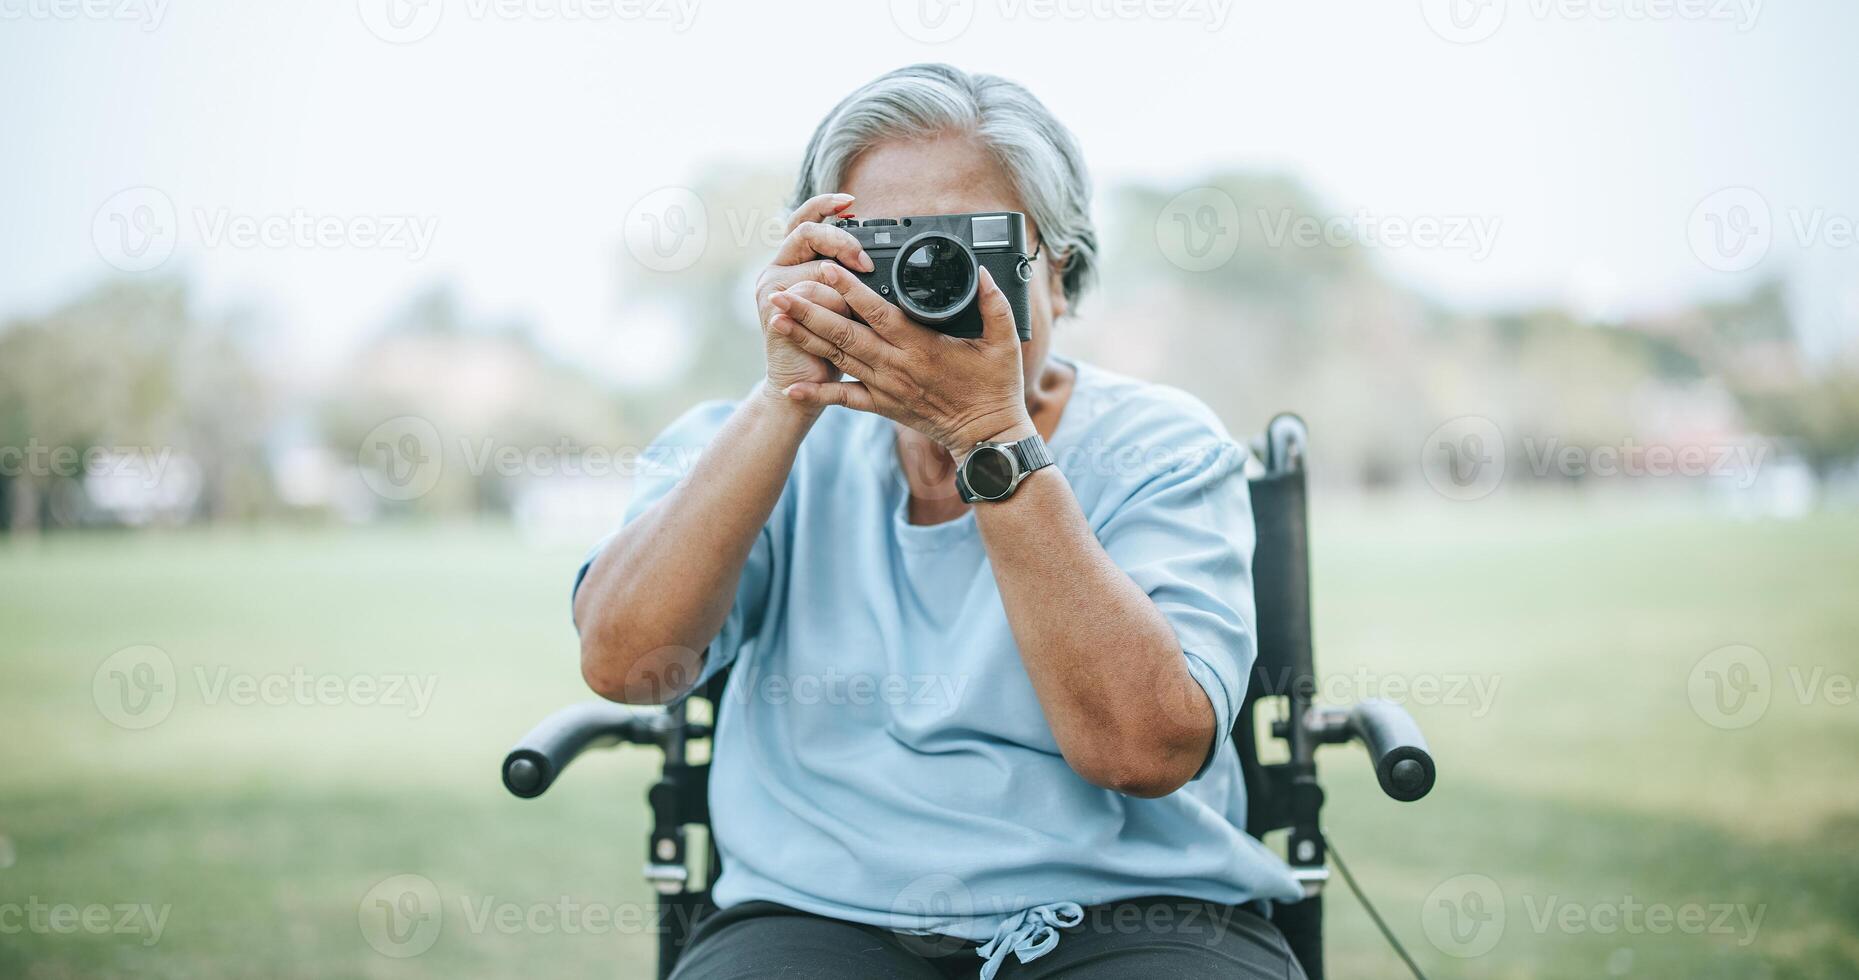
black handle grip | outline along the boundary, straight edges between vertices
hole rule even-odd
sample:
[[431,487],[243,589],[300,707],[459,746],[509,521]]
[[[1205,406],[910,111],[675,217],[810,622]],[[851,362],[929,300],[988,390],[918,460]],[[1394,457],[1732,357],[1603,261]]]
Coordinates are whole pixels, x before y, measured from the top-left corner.
[[521,798],[533,798],[545,792],[569,763],[590,746],[612,744],[616,742],[655,742],[667,716],[660,710],[601,701],[576,704],[554,712],[523,737],[502,763],[502,780],[509,792]]
[[1364,744],[1374,766],[1379,783],[1388,796],[1403,802],[1412,802],[1424,797],[1433,787],[1436,777],[1436,768],[1418,724],[1403,707],[1385,700],[1367,700],[1353,706],[1348,712],[1347,725],[1350,734]]

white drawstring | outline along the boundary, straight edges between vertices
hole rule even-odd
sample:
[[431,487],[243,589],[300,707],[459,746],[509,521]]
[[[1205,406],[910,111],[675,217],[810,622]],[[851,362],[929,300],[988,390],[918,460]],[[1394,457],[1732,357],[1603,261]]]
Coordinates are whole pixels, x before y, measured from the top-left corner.
[[990,941],[976,950],[986,961],[980,972],[980,980],[993,980],[1010,951],[1021,963],[1030,962],[1051,951],[1059,943],[1058,929],[1078,926],[1083,920],[1083,909],[1076,902],[1058,902],[1029,909],[1018,913],[1003,922]]

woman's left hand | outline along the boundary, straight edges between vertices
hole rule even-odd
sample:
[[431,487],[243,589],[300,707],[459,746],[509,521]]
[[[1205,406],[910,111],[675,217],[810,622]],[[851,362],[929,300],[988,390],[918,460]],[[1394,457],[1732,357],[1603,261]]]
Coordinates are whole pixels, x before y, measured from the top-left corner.
[[1019,341],[1010,304],[984,267],[976,295],[983,321],[983,336],[973,339],[954,338],[917,323],[837,264],[823,261],[816,278],[843,296],[863,324],[785,290],[770,298],[779,312],[768,325],[808,352],[824,358],[857,381],[798,382],[785,389],[789,399],[816,406],[840,405],[881,415],[920,431],[960,460],[977,443],[1030,425]]

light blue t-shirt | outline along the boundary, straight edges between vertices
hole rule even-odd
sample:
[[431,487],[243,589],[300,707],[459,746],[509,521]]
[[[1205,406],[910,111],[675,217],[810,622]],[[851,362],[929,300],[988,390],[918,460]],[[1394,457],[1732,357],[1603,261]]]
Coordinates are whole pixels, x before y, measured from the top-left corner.
[[[805,440],[781,497],[749,555],[733,607],[704,661],[702,679],[733,666],[718,716],[709,789],[713,831],[725,868],[713,892],[720,907],[761,899],[843,920],[983,942],[989,977],[1008,953],[1027,960],[1050,949],[1081,906],[1151,895],[1174,895],[1232,904],[1256,900],[1294,901],[1302,895],[1286,864],[1243,831],[1246,791],[1229,733],[1256,653],[1250,563],[1254,537],[1242,449],[1206,407],[1185,393],[1077,363],[1077,380],[1049,447],[1108,556],[1151,597],[1176,631],[1187,667],[1206,692],[1216,714],[1217,744],[1197,778],[1171,796],[1144,800],[1092,786],[1064,761],[1020,658],[972,512],[939,525],[912,526],[890,420],[841,408],[827,409]],[[720,402],[698,405],[670,427],[646,456],[627,520],[667,494],[734,408]]]

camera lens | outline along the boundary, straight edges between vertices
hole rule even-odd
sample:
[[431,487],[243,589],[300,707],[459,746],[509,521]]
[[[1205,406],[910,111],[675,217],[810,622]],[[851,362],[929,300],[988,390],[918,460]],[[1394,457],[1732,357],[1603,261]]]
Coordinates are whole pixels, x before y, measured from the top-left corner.
[[951,236],[940,232],[927,232],[913,239],[902,249],[893,270],[899,304],[915,319],[932,324],[945,322],[960,314],[974,297],[978,281],[974,257],[965,244]]

